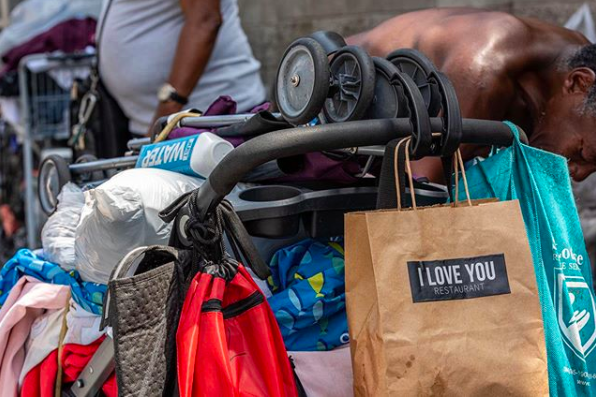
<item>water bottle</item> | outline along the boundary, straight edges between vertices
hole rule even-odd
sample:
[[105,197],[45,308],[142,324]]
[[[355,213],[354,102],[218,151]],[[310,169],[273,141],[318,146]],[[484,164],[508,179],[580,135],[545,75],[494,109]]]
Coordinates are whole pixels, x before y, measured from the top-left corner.
[[142,146],[136,165],[137,168],[158,168],[196,177],[207,178],[219,162],[234,148],[232,144],[212,133],[208,132],[204,132],[198,135]]

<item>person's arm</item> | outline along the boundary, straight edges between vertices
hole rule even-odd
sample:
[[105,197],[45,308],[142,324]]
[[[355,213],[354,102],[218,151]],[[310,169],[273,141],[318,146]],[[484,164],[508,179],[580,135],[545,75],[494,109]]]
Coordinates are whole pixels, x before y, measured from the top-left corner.
[[[182,97],[189,97],[203,72],[211,56],[222,20],[220,9],[220,0],[181,0],[180,4],[186,20],[181,30],[174,59],[168,80],[160,83],[170,83]],[[159,102],[154,119],[180,111],[184,106],[174,101]]]

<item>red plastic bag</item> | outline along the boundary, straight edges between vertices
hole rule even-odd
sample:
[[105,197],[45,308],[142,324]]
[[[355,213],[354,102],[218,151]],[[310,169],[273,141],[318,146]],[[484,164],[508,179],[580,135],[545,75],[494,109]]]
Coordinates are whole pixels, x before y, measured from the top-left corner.
[[270,307],[259,289],[243,266],[225,259],[222,263],[205,266],[193,279],[185,299],[176,336],[179,389],[181,397],[212,396],[265,396],[269,397],[284,396],[297,397],[296,385],[279,328]]

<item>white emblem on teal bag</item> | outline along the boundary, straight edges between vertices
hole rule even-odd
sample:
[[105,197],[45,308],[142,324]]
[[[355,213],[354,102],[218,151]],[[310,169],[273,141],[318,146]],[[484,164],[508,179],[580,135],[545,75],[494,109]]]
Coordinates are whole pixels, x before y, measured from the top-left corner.
[[564,337],[564,341],[580,359],[584,360],[593,351],[596,346],[596,305],[589,286],[583,277],[566,276],[561,268],[555,268],[555,299],[557,310],[557,317],[560,329]]

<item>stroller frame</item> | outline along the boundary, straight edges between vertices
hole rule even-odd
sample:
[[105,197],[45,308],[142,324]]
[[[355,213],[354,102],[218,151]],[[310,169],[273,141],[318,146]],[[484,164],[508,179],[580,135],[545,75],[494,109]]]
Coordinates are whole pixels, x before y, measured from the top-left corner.
[[[199,189],[197,204],[201,211],[200,215],[204,217],[217,206],[243,176],[261,164],[278,158],[302,154],[313,151],[332,150],[371,145],[384,145],[392,139],[405,138],[411,135],[413,127],[408,118],[346,122],[339,124],[330,124],[311,127],[300,127],[268,133],[252,139],[236,148],[219,163],[210,176]],[[71,390],[63,392],[63,396],[94,396],[108,377],[113,367],[114,348],[103,348],[98,351],[76,381]],[[506,124],[494,121],[463,119],[462,143],[508,146],[515,140],[512,131]],[[435,131],[441,129],[443,122],[441,118],[431,118],[431,125]],[[183,227],[179,214],[174,227]],[[521,140],[527,143],[527,137],[522,133]],[[112,343],[111,339],[107,337],[105,343]]]

